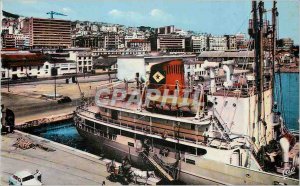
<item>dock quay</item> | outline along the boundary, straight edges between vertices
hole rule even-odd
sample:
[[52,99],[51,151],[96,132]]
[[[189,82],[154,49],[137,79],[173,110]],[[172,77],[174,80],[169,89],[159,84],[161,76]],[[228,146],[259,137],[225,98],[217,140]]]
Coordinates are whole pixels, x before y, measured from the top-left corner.
[[[44,185],[101,185],[104,180],[106,185],[120,185],[120,183],[111,182],[105,178],[110,175],[106,170],[106,163],[99,158],[98,156],[85,152],[39,137],[18,131],[17,132],[2,136],[1,143],[2,144],[1,151],[1,185],[8,185],[8,178],[17,171],[26,170],[34,173],[37,169],[41,171],[42,175],[42,181]],[[52,150],[48,151],[41,148],[30,148],[25,150],[12,146],[16,142],[18,138],[24,138],[29,140],[36,144],[47,148]]]
[[48,117],[39,118],[32,120],[24,122],[17,123],[15,127],[16,129],[21,130],[26,130],[41,126],[41,125],[45,125],[62,122],[65,121],[74,119],[73,118],[73,112],[69,112],[65,113],[56,115],[46,116]]

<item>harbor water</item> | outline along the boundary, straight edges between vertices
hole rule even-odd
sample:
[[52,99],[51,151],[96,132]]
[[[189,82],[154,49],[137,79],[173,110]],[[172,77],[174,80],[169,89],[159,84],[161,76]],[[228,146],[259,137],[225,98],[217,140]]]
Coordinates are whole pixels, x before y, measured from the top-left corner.
[[289,129],[299,130],[299,73],[283,73],[279,74],[276,74],[275,81],[276,84],[275,89],[275,99],[277,102],[279,111],[282,113],[284,120],[286,124]]
[[[276,80],[277,80],[276,85],[276,92],[280,92],[282,93],[282,102],[279,96],[277,96],[281,94],[276,94],[276,98],[278,105],[279,110],[283,113],[284,119],[286,121],[288,128],[292,129],[299,130],[299,126],[298,122],[299,118],[299,73],[281,73],[281,83],[282,87],[281,91],[280,91],[279,80],[279,75],[277,73]],[[100,152],[95,151],[89,144],[89,142],[84,140],[78,133],[76,129],[73,124],[73,121],[68,121],[62,123],[58,125],[49,125],[45,127],[34,129],[31,133],[50,140],[70,146],[78,149],[98,155],[101,155]]]

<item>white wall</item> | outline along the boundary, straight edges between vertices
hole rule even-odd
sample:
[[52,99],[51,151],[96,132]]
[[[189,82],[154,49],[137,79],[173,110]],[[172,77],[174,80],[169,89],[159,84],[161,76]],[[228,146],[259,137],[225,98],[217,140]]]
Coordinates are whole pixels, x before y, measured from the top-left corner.
[[119,80],[123,80],[125,79],[130,80],[134,80],[135,76],[136,78],[136,73],[139,73],[140,77],[144,76],[144,77],[146,76],[146,72],[145,59],[143,58],[118,58],[117,61],[118,68],[117,77]]

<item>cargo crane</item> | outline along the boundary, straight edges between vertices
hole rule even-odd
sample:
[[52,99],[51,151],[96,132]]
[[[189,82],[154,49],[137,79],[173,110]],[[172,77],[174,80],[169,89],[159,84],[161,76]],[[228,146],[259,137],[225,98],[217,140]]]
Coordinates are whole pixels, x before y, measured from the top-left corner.
[[56,15],[67,16],[67,15],[60,13],[52,11],[48,12],[45,14],[50,14],[51,17],[49,18],[53,19],[53,15]]

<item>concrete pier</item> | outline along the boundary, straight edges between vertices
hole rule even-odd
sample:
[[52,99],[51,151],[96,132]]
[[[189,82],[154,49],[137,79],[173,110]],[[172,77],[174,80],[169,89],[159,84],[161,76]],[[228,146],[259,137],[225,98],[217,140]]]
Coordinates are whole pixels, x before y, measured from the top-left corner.
[[[108,181],[106,178],[109,174],[106,170],[106,166],[105,162],[100,160],[100,157],[51,141],[39,137],[16,131],[15,133],[2,136],[1,143],[1,185],[8,185],[8,180],[11,175],[18,171],[24,170],[28,170],[33,173],[34,173],[36,169],[40,170],[42,174],[42,181],[44,185],[101,185],[104,180],[107,185],[119,185],[121,184]],[[56,151],[46,151],[40,148],[23,150],[15,147],[13,145],[19,137],[27,138],[36,144],[39,144],[52,149]]]

